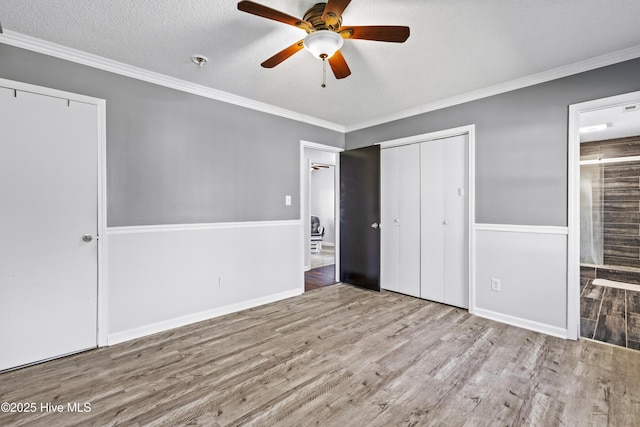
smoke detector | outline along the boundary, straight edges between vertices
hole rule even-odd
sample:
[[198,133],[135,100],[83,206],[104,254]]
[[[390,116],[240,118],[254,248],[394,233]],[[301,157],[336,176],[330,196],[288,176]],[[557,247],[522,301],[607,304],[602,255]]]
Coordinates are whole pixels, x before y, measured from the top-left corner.
[[208,59],[206,56],[202,55],[193,55],[191,59],[192,61],[193,62],[199,66],[202,67],[207,64],[209,60]]

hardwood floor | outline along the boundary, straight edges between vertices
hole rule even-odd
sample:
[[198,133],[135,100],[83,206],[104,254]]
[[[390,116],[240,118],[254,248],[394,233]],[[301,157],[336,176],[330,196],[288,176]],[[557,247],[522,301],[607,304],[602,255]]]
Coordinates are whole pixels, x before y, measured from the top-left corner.
[[319,267],[322,267],[336,264],[335,246],[326,246],[325,244],[319,252],[311,251],[309,257],[310,265],[311,269],[315,269]]
[[305,272],[305,292],[316,289],[326,286],[332,285],[337,283],[335,280],[335,265],[329,265],[321,267],[315,268]]
[[[106,348],[102,348],[0,375],[0,402],[36,403],[35,413],[0,413],[0,425],[70,426],[75,425],[179,426],[186,425],[221,426],[259,425],[296,426],[391,426],[395,425],[470,426],[587,426],[591,425],[636,426],[640,423],[640,352],[588,341],[567,341],[469,315],[465,310],[389,292],[376,293],[340,284],[310,291],[300,296]],[[90,412],[69,413],[68,403],[90,403]],[[40,405],[46,404],[63,405],[64,412],[45,412]]]

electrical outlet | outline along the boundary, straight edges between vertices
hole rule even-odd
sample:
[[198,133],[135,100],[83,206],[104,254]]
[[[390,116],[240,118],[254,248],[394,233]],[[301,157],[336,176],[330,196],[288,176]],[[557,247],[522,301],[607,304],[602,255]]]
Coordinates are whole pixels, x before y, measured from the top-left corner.
[[291,206],[292,200],[291,202],[291,197],[290,195],[286,195],[285,198],[285,205],[287,206]]
[[496,278],[492,278],[491,281],[491,290],[494,291],[500,292],[501,290],[501,280]]
[[224,284],[223,280],[221,276],[219,276],[219,288],[222,288]]

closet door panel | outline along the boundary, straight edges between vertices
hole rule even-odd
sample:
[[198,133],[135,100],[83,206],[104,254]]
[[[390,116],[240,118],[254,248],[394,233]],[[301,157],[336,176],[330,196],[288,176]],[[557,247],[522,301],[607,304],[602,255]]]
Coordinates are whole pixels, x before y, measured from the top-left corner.
[[400,182],[399,213],[399,221],[394,228],[399,229],[400,266],[399,282],[400,292],[411,296],[420,297],[420,264],[421,260],[420,217],[420,148],[418,144],[411,144],[399,147],[399,178]]
[[421,298],[444,303],[444,271],[443,267],[444,261],[444,209],[443,202],[444,192],[443,188],[444,168],[443,160],[444,152],[443,144],[438,140],[420,143],[421,176],[420,180],[421,188]]
[[398,292],[400,291],[399,278],[400,264],[400,232],[399,225],[396,221],[399,217],[400,171],[399,159],[400,155],[398,148],[381,149],[381,272],[381,288]]
[[444,170],[444,220],[446,224],[444,228],[444,302],[455,306],[468,308],[468,257],[467,230],[468,226],[467,187],[468,180],[467,175],[467,136],[463,135],[443,140],[444,156],[444,162],[446,166]]

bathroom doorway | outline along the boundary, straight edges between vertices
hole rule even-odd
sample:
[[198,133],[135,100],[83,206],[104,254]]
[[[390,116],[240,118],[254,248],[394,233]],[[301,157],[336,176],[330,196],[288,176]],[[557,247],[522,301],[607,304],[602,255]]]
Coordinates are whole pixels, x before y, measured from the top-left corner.
[[576,117],[579,130],[577,139],[579,163],[576,173],[579,187],[577,214],[579,218],[579,325],[580,337],[640,350],[640,93],[594,101],[583,106]]

